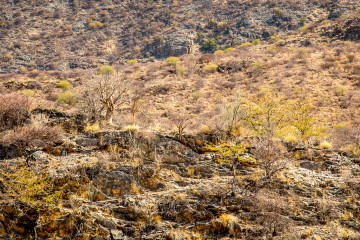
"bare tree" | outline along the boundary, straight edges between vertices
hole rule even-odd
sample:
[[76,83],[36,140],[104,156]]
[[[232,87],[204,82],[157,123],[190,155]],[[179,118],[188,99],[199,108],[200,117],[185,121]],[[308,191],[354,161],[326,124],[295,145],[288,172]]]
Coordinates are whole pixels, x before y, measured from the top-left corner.
[[256,144],[256,148],[253,153],[257,159],[261,161],[261,165],[265,171],[265,175],[261,182],[265,184],[272,180],[273,177],[287,166],[287,162],[283,159],[284,155],[284,150],[282,144],[270,138],[264,137],[266,138],[259,138],[259,142]]
[[115,110],[125,103],[129,100],[130,92],[130,81],[127,79],[120,76],[119,73],[108,73],[106,74],[102,74],[92,75],[85,84],[86,88],[84,94],[84,98],[86,107],[92,116],[96,119],[105,109],[106,111],[105,118],[108,123],[112,125]]
[[184,114],[171,114],[170,117],[171,121],[175,126],[177,130],[179,138],[179,141],[182,141],[182,138],[185,128],[189,126],[191,122],[189,116]]
[[144,103],[142,100],[142,97],[138,94],[136,94],[132,97],[130,109],[132,117],[132,121],[134,124],[135,120],[135,117],[136,113],[140,110]]

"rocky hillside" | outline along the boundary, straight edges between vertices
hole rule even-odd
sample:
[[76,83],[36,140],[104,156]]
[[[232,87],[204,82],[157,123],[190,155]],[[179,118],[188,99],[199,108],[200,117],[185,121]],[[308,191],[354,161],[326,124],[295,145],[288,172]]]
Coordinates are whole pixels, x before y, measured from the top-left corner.
[[[1,172],[0,237],[4,239],[191,239],[360,239],[359,214],[359,179],[360,173],[359,158],[341,151],[337,151],[286,142],[281,143],[281,156],[286,162],[283,169],[269,182],[262,179],[267,169],[262,163],[251,165],[237,165],[236,190],[232,190],[233,175],[230,164],[218,162],[216,153],[201,150],[208,144],[217,144],[218,137],[210,133],[183,137],[181,141],[176,137],[146,132],[112,130],[83,133],[58,141],[52,146],[27,153],[26,159],[20,157],[24,154],[13,146],[13,156],[5,155],[11,151],[1,144]],[[249,143],[246,154],[255,158],[260,158],[255,142],[248,138]],[[52,115],[50,121],[63,121],[63,116]],[[4,160],[4,156],[13,158]]]
[[108,239],[162,239],[167,240],[236,239],[360,240],[360,73],[359,1],[197,1],[193,0],[171,1],[35,1],[3,1],[0,5],[0,37],[2,45],[0,59],[0,175],[0,239]]
[[326,20],[332,20],[351,13],[359,6],[359,2],[354,0],[330,0],[324,1],[312,0],[290,1],[248,1],[244,0],[216,1],[167,0],[159,1],[84,1],[80,0],[66,1],[3,1],[0,7],[0,40],[2,48],[0,50],[0,72],[25,72],[29,70],[64,70],[76,68],[94,68],[103,64],[116,64],[123,63],[127,60],[136,58],[140,61],[148,61],[154,58],[162,58],[190,53],[209,52],[239,45],[258,39],[266,40],[272,37]]

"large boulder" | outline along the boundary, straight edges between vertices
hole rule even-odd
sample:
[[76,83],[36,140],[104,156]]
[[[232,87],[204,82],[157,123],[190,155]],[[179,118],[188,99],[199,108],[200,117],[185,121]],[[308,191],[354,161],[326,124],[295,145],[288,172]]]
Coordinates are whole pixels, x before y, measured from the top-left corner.
[[194,50],[194,45],[193,41],[191,37],[188,33],[182,32],[174,32],[164,37],[164,39],[158,41],[153,43],[150,45],[148,45],[148,55],[150,55],[161,58],[163,57],[176,56],[180,56],[180,55],[192,53]]

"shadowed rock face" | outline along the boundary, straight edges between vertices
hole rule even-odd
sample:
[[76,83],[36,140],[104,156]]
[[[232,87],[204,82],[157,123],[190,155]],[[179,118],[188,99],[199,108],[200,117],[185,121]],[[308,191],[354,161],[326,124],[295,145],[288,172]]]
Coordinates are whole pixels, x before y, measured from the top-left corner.
[[193,53],[194,51],[194,43],[190,35],[184,32],[175,32],[168,35],[161,41],[157,43],[152,44],[147,47],[148,51],[147,55],[152,55],[161,58],[171,56],[178,56],[186,54]]

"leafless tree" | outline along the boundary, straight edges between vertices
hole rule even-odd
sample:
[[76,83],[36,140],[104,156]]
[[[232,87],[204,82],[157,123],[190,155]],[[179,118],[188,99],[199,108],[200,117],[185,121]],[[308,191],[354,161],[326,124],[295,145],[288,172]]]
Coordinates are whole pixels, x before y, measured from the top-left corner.
[[262,183],[266,183],[272,180],[272,179],[278,172],[282,170],[287,166],[287,162],[284,159],[284,148],[280,142],[278,142],[271,138],[266,137],[264,138],[259,138],[256,144],[256,148],[253,153],[257,159],[261,161],[261,166],[265,171],[265,175],[262,180]]
[[119,73],[115,73],[113,74],[99,74],[90,76],[85,83],[86,90],[84,92],[84,96],[85,106],[92,117],[96,119],[101,115],[104,110],[106,111],[105,118],[108,123],[112,125],[115,110],[128,101],[130,96],[130,80],[127,79],[119,75]]
[[171,121],[176,127],[178,133],[179,141],[182,141],[182,137],[185,129],[190,125],[190,118],[187,116],[183,114],[171,114],[170,117]]

